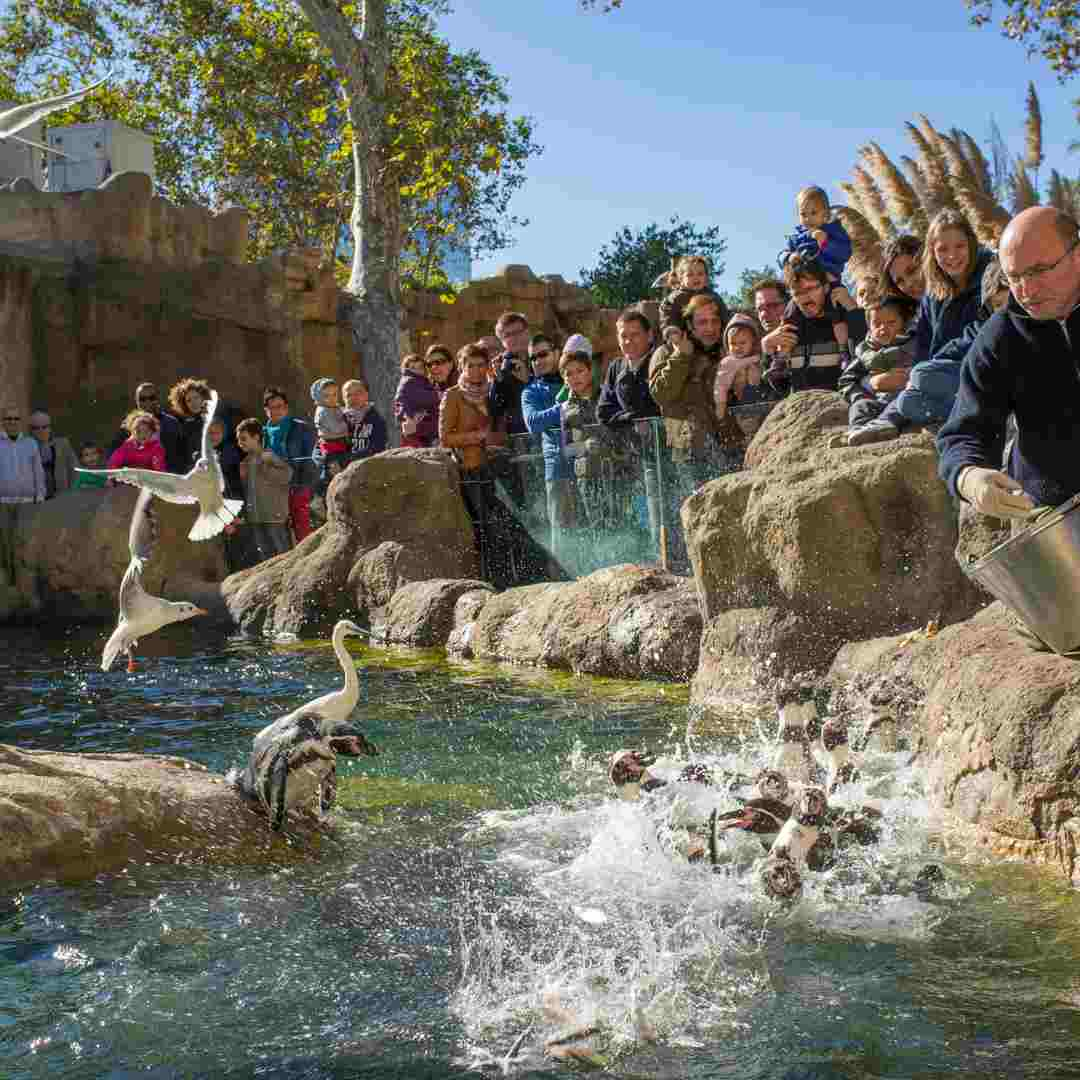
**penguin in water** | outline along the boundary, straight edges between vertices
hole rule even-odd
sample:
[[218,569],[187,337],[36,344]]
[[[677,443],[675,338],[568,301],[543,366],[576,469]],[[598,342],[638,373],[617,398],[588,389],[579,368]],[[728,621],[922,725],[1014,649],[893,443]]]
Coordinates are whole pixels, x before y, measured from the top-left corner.
[[760,871],[760,880],[767,895],[776,900],[793,901],[801,895],[802,881],[799,867],[808,865],[808,857],[819,840],[828,806],[825,791],[819,788],[807,788],[802,793],[788,820],[776,838]]
[[790,818],[792,791],[783,774],[769,768],[760,772],[755,783],[756,795],[744,800],[739,809],[723,812],[715,808],[710,815],[708,832],[710,861],[714,867],[719,863],[720,835],[727,830],[738,830],[758,835],[769,845]]
[[776,700],[778,712],[778,725],[777,742],[772,761],[772,769],[782,774],[791,782],[808,786],[815,783],[819,769],[811,753],[810,744],[818,735],[820,728],[813,687],[806,684],[786,684],[777,689]]
[[845,721],[837,717],[830,717],[823,724],[821,730],[821,744],[829,760],[826,788],[829,796],[833,796],[841,786],[855,782],[859,777],[859,771],[849,744],[848,728]]

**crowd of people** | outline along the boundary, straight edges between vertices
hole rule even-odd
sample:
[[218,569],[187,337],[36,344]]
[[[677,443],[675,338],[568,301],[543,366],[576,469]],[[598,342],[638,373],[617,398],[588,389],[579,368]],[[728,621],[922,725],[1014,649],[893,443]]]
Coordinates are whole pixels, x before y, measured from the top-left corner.
[[[849,429],[831,440],[833,448],[885,441],[917,426],[939,430],[944,478],[954,493],[982,508],[1008,509],[1009,477],[1000,469],[1011,453],[1039,492],[1077,493],[1030,435],[1005,447],[1005,416],[1014,411],[1007,393],[980,384],[966,360],[990,315],[1007,307],[1011,319],[1039,320],[1030,297],[1048,283],[1074,302],[1065,315],[1055,314],[1074,356],[1080,339],[1068,324],[1080,294],[1075,221],[1047,208],[1014,221],[1029,250],[1058,256],[1017,270],[980,245],[966,217],[952,209],[939,211],[923,239],[904,234],[888,243],[876,274],[854,281],[846,269],[853,247],[822,189],[811,186],[797,194],[798,225],[780,255],[780,272],[752,285],[753,307],[732,312],[710,283],[708,261],[691,253],[675,261],[655,326],[643,303],[623,310],[615,320],[619,353],[601,370],[589,339],[577,332],[560,342],[512,310],[500,315],[492,335],[454,349],[440,342],[404,357],[389,419],[372,406],[366,380],[320,378],[311,386],[312,418],[297,415],[280,386],[264,390],[264,419],[242,419],[223,406],[210,431],[230,496],[246,501],[242,523],[226,540],[231,571],[286,550],[312,531],[312,506],[339,470],[390,445],[387,418],[405,447],[446,447],[458,460],[465,503],[473,519],[484,575],[502,585],[570,572],[567,537],[595,546],[629,513],[676,563],[680,555],[676,507],[701,482],[742,467],[745,448],[770,407],[790,393],[806,389],[838,390],[849,403]],[[132,409],[109,448],[81,444],[77,455],[67,439],[53,434],[47,412],[32,412],[25,433],[17,410],[5,408],[0,446],[0,506],[4,510],[106,480],[76,472],[75,466],[131,466],[185,473],[198,457],[207,384],[200,378],[184,378],[169,389],[166,409],[154,383],[137,386]],[[544,544],[519,528],[527,494],[523,462],[542,463]],[[965,419],[947,426],[959,393]],[[996,391],[991,432],[983,402]],[[1069,441],[1059,433],[1046,446]]]

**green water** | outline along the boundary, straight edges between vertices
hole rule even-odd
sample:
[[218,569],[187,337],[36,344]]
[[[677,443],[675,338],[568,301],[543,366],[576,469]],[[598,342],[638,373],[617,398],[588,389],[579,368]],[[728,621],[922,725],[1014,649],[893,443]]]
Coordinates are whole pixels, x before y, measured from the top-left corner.
[[[943,857],[930,827],[919,770],[903,753],[867,756],[865,782],[889,813],[884,840],[809,883],[805,900],[790,912],[777,912],[755,892],[751,868],[758,849],[735,847],[722,875],[673,861],[658,845],[641,809],[610,799],[604,773],[611,750],[637,744],[739,770],[753,769],[766,757],[753,708],[734,711],[726,724],[703,726],[688,709],[685,689],[449,663],[440,655],[353,648],[364,688],[355,720],[383,754],[345,764],[334,841],[318,851],[241,868],[138,865],[89,881],[0,890],[0,1077],[336,1077],[563,1076],[588,1068],[545,1057],[545,1042],[575,1025],[596,1029],[587,1041],[595,1063],[611,1075],[630,1077],[1080,1077],[1080,900],[1056,880],[1016,866],[966,864]],[[146,643],[146,663],[134,675],[96,670],[104,628],[50,633],[8,629],[0,637],[1,741],[31,748],[172,752],[223,770],[242,762],[255,730],[341,679],[325,643],[284,647],[233,639],[173,626]],[[948,884],[933,904],[911,895],[911,878],[928,860],[944,865]]]

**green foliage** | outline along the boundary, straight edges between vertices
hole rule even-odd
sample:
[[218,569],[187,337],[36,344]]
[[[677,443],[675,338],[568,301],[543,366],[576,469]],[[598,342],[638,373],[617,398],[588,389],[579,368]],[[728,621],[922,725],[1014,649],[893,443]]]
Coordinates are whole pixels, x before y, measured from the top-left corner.
[[750,311],[754,310],[753,284],[763,279],[780,279],[782,276],[775,265],[767,264],[760,268],[748,268],[743,270],[738,277],[738,287],[737,292],[725,295],[725,299],[732,310],[738,309]]
[[[244,206],[251,214],[250,256],[256,258],[284,247],[317,247],[332,259],[353,207],[353,145],[338,72],[307,19],[289,0],[18,0],[0,18],[0,94],[11,101],[68,90],[113,67],[120,75],[100,93],[49,121],[59,124],[109,117],[150,133],[155,139],[158,190],[173,201]],[[521,221],[509,213],[510,199],[524,181],[527,161],[539,153],[530,118],[509,116],[506,83],[477,52],[456,53],[435,32],[428,12],[442,8],[410,1],[394,7],[387,153],[401,189],[404,282],[415,286],[447,288],[432,254],[440,238],[453,237],[479,253],[507,247]]]
[[[1061,82],[1065,82],[1080,70],[1080,17],[1074,0],[1003,0],[1007,12],[1001,23],[1001,31],[1004,36],[1026,46],[1029,55],[1039,54],[1046,60]],[[994,0],[964,0],[974,25],[982,26],[994,22]]]
[[683,221],[676,215],[664,226],[654,223],[634,233],[629,227],[622,228],[610,244],[606,244],[599,250],[596,268],[580,270],[581,283],[591,291],[598,304],[605,307],[620,308],[655,295],[652,284],[660,274],[671,269],[673,258],[689,254],[703,255],[708,259],[714,279],[724,272],[722,257],[726,248],[726,240],[720,236],[718,225],[700,229],[693,222]]

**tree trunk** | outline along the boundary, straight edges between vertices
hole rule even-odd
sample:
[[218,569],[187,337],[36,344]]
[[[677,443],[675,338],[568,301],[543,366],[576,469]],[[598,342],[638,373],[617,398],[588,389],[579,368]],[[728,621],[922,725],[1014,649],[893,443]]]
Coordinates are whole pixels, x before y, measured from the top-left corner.
[[385,0],[362,0],[362,32],[358,38],[348,20],[341,15],[334,0],[296,0],[337,65],[348,116],[353,127],[354,201],[351,221],[354,246],[352,269],[348,289],[354,298],[349,311],[354,340],[371,387],[371,398],[386,418],[391,434],[397,430],[388,410],[398,378],[401,309],[399,275],[400,199],[396,174],[386,163],[386,90],[391,44],[387,28]]

